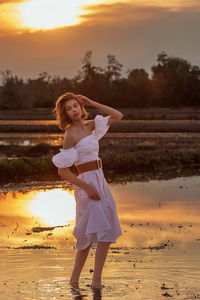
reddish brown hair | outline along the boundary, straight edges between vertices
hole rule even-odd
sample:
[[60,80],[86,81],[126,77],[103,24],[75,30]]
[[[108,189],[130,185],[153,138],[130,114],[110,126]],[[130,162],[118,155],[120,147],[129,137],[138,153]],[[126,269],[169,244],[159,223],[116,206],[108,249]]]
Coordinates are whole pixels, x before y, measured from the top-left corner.
[[67,101],[73,99],[75,99],[79,104],[81,108],[82,112],[82,118],[87,120],[88,114],[84,107],[83,103],[79,101],[75,94],[71,92],[68,92],[64,94],[60,96],[59,96],[56,102],[55,107],[53,110],[53,112],[55,115],[59,123],[59,128],[62,130],[64,130],[72,124],[72,120],[69,118],[65,109],[66,100]]

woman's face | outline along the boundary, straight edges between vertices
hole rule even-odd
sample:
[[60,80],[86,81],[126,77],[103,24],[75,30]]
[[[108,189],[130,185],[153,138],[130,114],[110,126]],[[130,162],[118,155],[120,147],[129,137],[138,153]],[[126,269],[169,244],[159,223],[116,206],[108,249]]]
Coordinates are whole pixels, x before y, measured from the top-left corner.
[[65,104],[65,110],[68,116],[72,121],[78,119],[80,119],[82,116],[82,110],[80,105],[77,100],[73,99],[69,99],[71,100],[67,100]]

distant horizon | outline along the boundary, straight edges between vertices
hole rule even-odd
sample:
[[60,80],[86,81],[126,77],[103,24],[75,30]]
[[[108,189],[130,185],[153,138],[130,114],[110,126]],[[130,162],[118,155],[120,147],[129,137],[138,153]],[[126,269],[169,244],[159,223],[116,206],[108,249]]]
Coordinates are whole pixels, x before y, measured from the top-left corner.
[[[53,73],[49,71],[49,72],[46,70],[39,70],[32,74],[28,77],[22,76],[23,72],[20,72],[20,69],[18,72],[14,72],[14,70],[10,69],[0,69],[0,73],[1,72],[12,71],[11,72],[15,77],[15,75],[24,80],[29,79],[34,79],[38,78],[40,73],[47,72],[49,75],[54,76],[61,76],[61,78],[64,78],[65,77],[70,80],[70,79],[74,79],[74,78],[78,73],[81,69],[82,65],[81,61],[83,58],[85,53],[83,53],[79,63],[79,68],[68,74],[67,73],[62,75],[62,77],[60,73]],[[117,56],[115,56],[117,61],[122,64],[122,71],[121,73],[124,78],[128,76],[128,73],[127,73],[129,69],[144,69],[149,75],[150,78],[152,74],[151,68],[153,65],[157,63],[157,58],[158,54],[160,53],[157,53],[157,55],[154,55],[155,59],[155,60],[152,65],[150,65],[146,68],[145,68],[141,66],[134,67],[136,66],[131,67],[129,64],[125,70],[125,67],[123,63],[123,61],[120,61]],[[95,53],[92,53],[92,64],[97,67],[102,67],[102,68],[106,67],[107,63],[107,55],[112,55],[112,53],[108,53],[105,57],[105,59],[102,65],[95,62]],[[179,56],[175,55],[172,54],[171,56],[176,57],[174,56],[178,57]],[[1,77],[2,77],[1,73],[0,74],[0,84],[1,82]],[[89,48],[88,51],[90,50]]]
[[[25,81],[29,79],[33,79],[33,80],[38,78],[40,74],[46,72],[53,77],[56,76],[58,76],[62,78],[66,78],[69,80],[70,80],[74,79],[76,75],[78,75],[79,70],[80,71],[83,64],[80,63],[80,67],[76,72],[73,76],[70,77],[67,75],[60,76],[62,75],[57,73],[54,74],[49,72],[47,72],[47,70],[38,71],[37,74],[35,74],[29,77],[24,77],[10,69],[4,70],[0,69],[0,85],[2,85],[2,79],[3,75],[1,73],[4,72],[9,71],[11,72],[13,76],[17,76],[17,77],[22,79]],[[122,70],[124,69],[123,61],[119,61],[117,57],[116,58],[117,61],[122,64],[122,68],[121,77],[123,78],[127,78],[128,76],[128,70],[139,69],[143,69],[148,73],[150,80],[152,77],[152,72],[151,70],[152,66],[157,64],[157,58],[159,53],[157,53],[156,59],[154,63],[151,66],[150,65],[148,70],[143,67],[133,67],[129,66],[126,70]],[[183,57],[181,57],[177,55],[170,55],[163,50],[169,57],[177,57],[181,59],[187,60],[191,65],[196,65],[194,64],[192,64],[192,62]],[[92,58],[92,61],[93,65],[97,67],[105,68],[106,66],[106,61],[107,57],[106,55],[104,66],[96,64]],[[93,59],[95,55],[95,54],[93,52],[92,57]],[[199,68],[200,67],[200,63],[199,65],[196,64]]]

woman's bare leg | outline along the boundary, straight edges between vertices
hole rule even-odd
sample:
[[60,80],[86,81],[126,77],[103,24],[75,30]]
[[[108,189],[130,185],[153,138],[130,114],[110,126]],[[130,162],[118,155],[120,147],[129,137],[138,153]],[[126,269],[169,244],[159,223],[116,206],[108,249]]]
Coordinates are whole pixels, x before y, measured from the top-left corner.
[[106,260],[107,255],[110,243],[111,242],[99,242],[96,249],[95,260],[94,274],[93,275],[92,286],[90,287],[95,288],[101,288],[101,280],[102,272],[105,260]]
[[73,287],[78,288],[78,284],[80,275],[86,260],[90,249],[91,243],[88,247],[83,250],[79,250],[77,251],[74,266],[73,271],[71,276],[70,283]]

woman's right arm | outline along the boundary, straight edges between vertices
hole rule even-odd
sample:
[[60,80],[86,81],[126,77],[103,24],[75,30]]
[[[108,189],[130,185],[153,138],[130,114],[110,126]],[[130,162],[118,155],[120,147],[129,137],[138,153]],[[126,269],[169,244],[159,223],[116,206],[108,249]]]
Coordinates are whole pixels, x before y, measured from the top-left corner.
[[69,168],[58,168],[58,174],[63,178],[73,184],[78,186],[86,191],[90,199],[91,198],[94,200],[100,200],[100,197],[94,186],[83,181],[78,178],[73,174]]
[[88,185],[87,183],[81,180],[74,175],[69,168],[58,168],[58,174],[63,178],[73,184],[78,186],[83,189],[86,190]]

